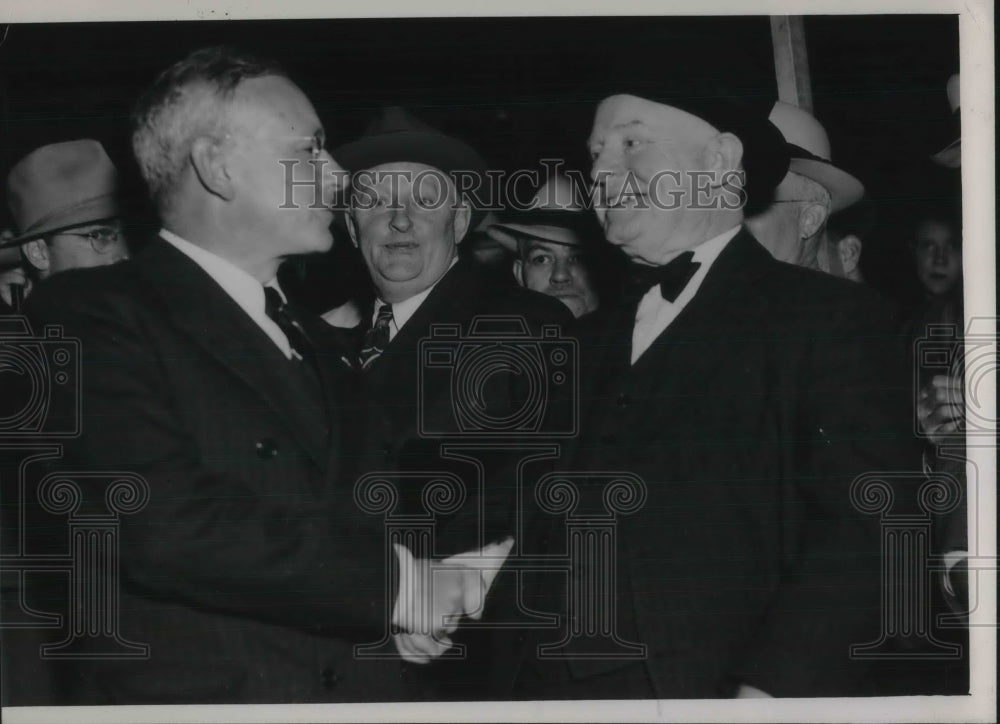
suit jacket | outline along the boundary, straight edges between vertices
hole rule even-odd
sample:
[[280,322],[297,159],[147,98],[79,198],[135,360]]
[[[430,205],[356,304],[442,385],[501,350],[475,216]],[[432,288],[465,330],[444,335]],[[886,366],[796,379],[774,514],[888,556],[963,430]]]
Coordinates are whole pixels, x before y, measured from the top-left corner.
[[[895,351],[889,313],[866,290],[834,278],[775,261],[745,229],[723,250],[690,303],[633,366],[629,362],[635,306],[599,311],[581,334],[588,381],[582,434],[575,447],[570,469],[581,471],[631,471],[644,479],[649,495],[640,510],[619,518],[617,546],[618,584],[617,634],[623,639],[648,646],[642,663],[610,659],[570,660],[549,668],[549,676],[577,682],[595,697],[622,695],[616,672],[631,664],[635,677],[649,677],[649,694],[662,698],[725,697],[743,682],[776,696],[848,695],[858,692],[867,667],[849,657],[849,646],[879,637],[880,545],[878,516],[861,514],[851,503],[850,486],[855,477],[867,471],[920,469],[908,419],[909,376]],[[538,596],[550,606],[566,606],[564,583],[549,575]],[[551,554],[565,551],[565,536],[557,524],[545,533]],[[559,641],[552,633],[529,637],[521,657],[535,659],[537,643]],[[601,508],[601,487],[585,488],[581,507]]]
[[[518,439],[442,434],[459,430],[455,405],[470,403],[470,386],[451,387],[465,361],[456,354],[451,361],[432,368],[421,354],[421,342],[437,337],[437,350],[472,350],[480,336],[472,329],[473,319],[523,318],[527,336],[537,339],[544,326],[558,327],[561,335],[566,335],[574,320],[564,305],[553,298],[509,284],[485,273],[473,261],[460,261],[446,273],[377,359],[359,376],[360,407],[351,417],[354,421],[350,458],[355,467],[351,478],[367,473],[412,474],[398,479],[400,500],[396,515],[426,515],[421,495],[438,471],[453,473],[464,487],[465,503],[452,514],[436,515],[435,555],[444,556],[476,549],[485,543],[511,533],[514,507],[514,469],[522,451],[512,447],[491,452],[480,448],[467,454],[481,463],[483,490],[476,490],[477,464],[470,460],[449,459],[441,453],[445,442],[473,445],[501,441],[508,445],[545,441],[551,424],[560,424],[567,417],[558,390],[546,389],[548,407],[537,431]],[[454,641],[467,646],[464,661],[440,661],[410,672],[434,698],[468,700],[482,698],[492,645],[491,632],[460,631]],[[483,402],[490,419],[513,413],[530,403],[524,390],[525,375],[502,372],[489,377],[481,389]],[[357,332],[357,347],[371,324],[372,309],[368,308]],[[497,581],[490,600],[506,600],[507,582]],[[453,326],[459,334],[446,338],[435,332],[443,327]],[[489,325],[478,330],[487,334],[497,328]],[[489,620],[493,609],[488,607],[483,620]],[[488,425],[473,432],[489,433]]]
[[[397,663],[355,661],[353,644],[377,641],[386,628],[385,535],[380,519],[360,511],[342,474],[343,420],[351,385],[342,378],[340,353],[321,320],[303,317],[302,324],[317,346],[316,374],[310,379],[301,362],[286,359],[273,342],[201,268],[168,244],[156,239],[131,261],[99,269],[67,272],[52,278],[30,298],[29,315],[37,326],[56,322],[82,343],[82,435],[67,444],[62,470],[137,472],[148,481],[151,496],[142,511],[122,516],[120,539],[121,597],[120,632],[125,639],[151,645],[148,659],[140,661],[81,661],[72,675],[70,703],[201,703],[355,701],[408,698]],[[100,492],[83,507],[104,505]]]
[[[542,294],[498,282],[469,261],[459,261],[442,278],[378,358],[372,362],[359,381],[363,409],[357,415],[360,438],[353,446],[359,471],[411,472],[443,470],[453,472],[465,481],[468,501],[463,509],[469,513],[478,498],[472,484],[476,470],[472,463],[443,459],[440,445],[449,441],[466,444],[502,439],[490,437],[490,420],[516,412],[527,404],[526,375],[505,370],[488,378],[480,390],[487,418],[471,419],[464,429],[457,416],[457,407],[475,402],[475,384],[454,384],[464,362],[456,352],[452,360],[437,365],[421,354],[421,341],[436,340],[436,350],[472,350],[478,339],[497,330],[492,321],[473,330],[473,319],[522,318],[527,325],[526,336],[537,338],[543,326],[556,327],[564,336],[574,322],[572,316],[562,303]],[[482,532],[469,517],[467,526],[452,526],[439,552],[450,555],[477,546],[480,532],[488,539],[505,533],[509,509],[492,497],[487,512],[495,514]],[[419,478],[403,486],[400,512],[421,514]],[[537,433],[525,431],[524,439],[543,439],[548,424],[562,412],[561,399],[551,399]],[[371,324],[371,308],[357,332],[359,341]],[[443,327],[452,327],[459,333],[455,337],[440,335]],[[451,434],[469,428],[473,434],[469,436]],[[486,478],[490,476],[491,461],[486,460]],[[500,496],[505,491],[487,490]]]

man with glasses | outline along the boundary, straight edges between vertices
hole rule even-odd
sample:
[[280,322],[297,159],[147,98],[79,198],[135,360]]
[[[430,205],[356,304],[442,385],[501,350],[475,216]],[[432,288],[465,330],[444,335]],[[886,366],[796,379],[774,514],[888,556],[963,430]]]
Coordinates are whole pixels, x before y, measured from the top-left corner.
[[830,216],[853,205],[864,196],[864,187],[858,179],[832,163],[829,139],[823,126],[808,111],[777,100],[770,111],[769,121],[778,128],[785,140],[790,159],[789,170],[776,189],[770,205],[760,213],[747,219],[747,225],[754,235],[776,259],[843,278],[858,280],[861,249],[861,240],[857,234],[827,234],[827,224]]
[[[32,281],[45,279],[54,274],[71,269],[109,265],[127,258],[128,251],[121,227],[117,171],[101,144],[97,140],[83,139],[43,146],[33,151],[14,166],[7,178],[7,201],[19,233],[0,242],[4,246],[20,246],[24,267],[22,294],[30,290]],[[13,303],[19,296],[17,288],[20,278],[10,277],[2,295]]]

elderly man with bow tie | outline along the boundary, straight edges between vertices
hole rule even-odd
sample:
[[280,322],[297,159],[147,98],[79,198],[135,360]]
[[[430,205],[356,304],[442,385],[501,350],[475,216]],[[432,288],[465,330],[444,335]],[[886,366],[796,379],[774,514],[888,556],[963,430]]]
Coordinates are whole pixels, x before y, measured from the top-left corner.
[[[744,226],[744,204],[765,202],[788,168],[785,145],[763,110],[711,89],[685,97],[653,84],[620,83],[598,105],[589,141],[600,221],[607,241],[621,248],[633,263],[631,295],[587,318],[580,335],[585,372],[583,426],[570,467],[581,476],[579,510],[597,509],[605,492],[598,471],[627,471],[643,478],[646,502],[618,523],[612,561],[598,560],[602,571],[617,571],[615,607],[598,615],[610,628],[584,635],[587,612],[576,604],[561,577],[547,576],[523,597],[541,607],[560,606],[568,627],[559,652],[543,648],[561,637],[543,629],[524,632],[511,695],[518,698],[685,698],[852,695],[860,691],[867,665],[850,657],[850,645],[879,637],[880,546],[878,521],[852,506],[851,482],[865,471],[913,469],[905,389],[893,352],[889,314],[865,290],[826,275],[778,262]],[[598,571],[579,565],[570,572],[570,592],[593,580]],[[556,546],[564,535],[542,536]]]

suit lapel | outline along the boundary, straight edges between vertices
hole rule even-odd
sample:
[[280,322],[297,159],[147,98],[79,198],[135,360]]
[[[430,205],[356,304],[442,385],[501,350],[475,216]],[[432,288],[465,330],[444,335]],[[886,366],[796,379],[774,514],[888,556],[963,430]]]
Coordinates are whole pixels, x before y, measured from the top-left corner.
[[328,445],[316,428],[316,417],[307,412],[308,400],[304,400],[300,388],[292,382],[290,363],[263,331],[209,275],[190,259],[164,241],[157,239],[135,260],[137,267],[164,302],[165,312],[184,333],[225,367],[240,378],[276,412],[317,465],[326,470],[328,459]]
[[774,262],[769,253],[743,228],[718,257],[695,295],[668,328],[662,332],[631,369],[634,374],[656,378],[658,387],[674,391],[672,416],[680,413],[685,401],[693,403],[705,392],[704,385],[712,380],[720,365],[731,362],[732,349],[742,336],[754,328],[753,320],[758,313],[756,285]]
[[[377,399],[397,403],[411,400],[424,405],[434,405],[448,391],[439,387],[422,390],[423,395],[418,395],[418,386],[422,383],[420,351],[420,342],[431,335],[432,325],[452,323],[455,319],[467,319],[470,313],[469,306],[478,303],[483,290],[477,287],[477,276],[464,262],[459,262],[446,273],[395,336],[381,356],[373,361],[365,374],[365,382],[374,392]],[[420,410],[404,405],[401,409],[405,414],[393,423],[395,440],[417,436]],[[365,328],[370,328],[372,309],[365,318]],[[435,375],[435,380],[444,378]]]

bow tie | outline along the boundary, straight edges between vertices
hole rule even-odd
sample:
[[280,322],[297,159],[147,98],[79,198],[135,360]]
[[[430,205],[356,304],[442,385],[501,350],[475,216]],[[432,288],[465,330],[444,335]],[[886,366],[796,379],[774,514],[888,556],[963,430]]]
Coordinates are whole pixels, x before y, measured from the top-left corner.
[[627,280],[625,294],[627,298],[633,301],[640,299],[654,286],[659,285],[661,294],[664,300],[673,303],[687,285],[702,264],[693,261],[694,252],[688,251],[679,255],[664,266],[655,267],[632,265],[629,272]]

